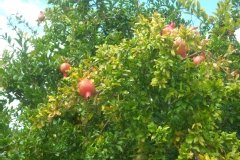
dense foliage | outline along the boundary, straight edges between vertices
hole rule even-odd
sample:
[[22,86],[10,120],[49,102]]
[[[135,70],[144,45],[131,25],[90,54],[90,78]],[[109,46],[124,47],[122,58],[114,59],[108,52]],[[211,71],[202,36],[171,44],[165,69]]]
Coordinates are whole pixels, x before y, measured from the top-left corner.
[[[107,0],[101,1],[96,0],[88,1],[83,0],[69,1],[49,0],[50,8],[46,9],[46,18],[39,21],[39,25],[44,25],[44,35],[40,37],[29,27],[32,35],[28,36],[22,31],[17,29],[13,26],[18,36],[15,41],[6,34],[1,37],[5,39],[13,46],[13,51],[5,51],[1,62],[0,77],[2,89],[1,93],[7,100],[0,101],[2,118],[0,125],[2,131],[0,142],[0,158],[5,159],[134,159],[138,160],[151,159],[198,159],[203,160],[214,159],[240,159],[240,153],[240,97],[239,62],[240,46],[233,34],[236,28],[240,26],[239,15],[239,2],[234,0],[226,0],[218,3],[218,8],[214,16],[208,16],[201,7],[197,1],[156,1],[150,0],[143,4],[136,1]],[[189,11],[201,20],[200,32],[180,17],[183,10]],[[79,82],[88,78],[94,85],[94,92],[84,97],[79,94]],[[63,76],[59,68],[62,63],[71,63],[71,69]],[[7,104],[15,99],[21,101],[17,108],[7,108]],[[17,17],[18,22],[28,26],[21,18]],[[202,56],[199,62],[192,61],[197,56]],[[10,119],[16,119],[14,123],[9,127]],[[206,39],[206,34],[210,36]],[[17,42],[17,46],[12,45]]]

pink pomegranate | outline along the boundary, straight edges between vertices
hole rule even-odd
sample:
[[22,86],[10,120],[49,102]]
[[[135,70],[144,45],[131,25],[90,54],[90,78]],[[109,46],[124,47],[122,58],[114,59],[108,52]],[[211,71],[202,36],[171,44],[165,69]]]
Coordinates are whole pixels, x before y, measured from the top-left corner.
[[204,52],[203,54],[193,57],[193,63],[197,65],[201,63],[201,62],[205,60],[205,57],[206,59]]
[[71,68],[71,65],[68,63],[62,63],[60,66],[60,70],[64,77],[67,77],[68,76],[68,72]]
[[178,37],[177,37],[174,42],[174,44],[175,50],[177,54],[181,55],[182,58],[186,58],[187,56],[188,47],[186,43],[182,38]]
[[175,24],[176,23],[172,22],[171,23],[167,25],[163,28],[161,33],[163,34],[161,35],[168,35],[172,33],[172,32],[175,28]]
[[78,84],[78,89],[79,95],[83,96],[84,98],[88,98],[92,96],[93,94],[94,96],[95,90],[95,86],[93,82],[91,80],[87,79],[85,79],[81,80]]
[[38,16],[38,20],[36,21],[41,22],[45,20],[45,13],[42,11],[41,10]]

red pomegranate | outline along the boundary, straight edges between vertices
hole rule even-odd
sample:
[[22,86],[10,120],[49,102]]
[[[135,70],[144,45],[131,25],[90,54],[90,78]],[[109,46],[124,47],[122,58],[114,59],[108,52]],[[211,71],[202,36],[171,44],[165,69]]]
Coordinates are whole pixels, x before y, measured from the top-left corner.
[[83,96],[85,98],[91,97],[95,92],[95,86],[93,82],[91,80],[87,79],[85,79],[81,80],[78,84],[78,89],[79,95]]
[[205,60],[205,54],[203,54],[193,57],[193,63],[197,65],[201,63],[201,62]]
[[68,75],[67,71],[68,72],[70,70],[71,66],[69,63],[62,63],[60,66],[60,70],[64,77],[67,77]]
[[172,22],[171,23],[167,25],[163,28],[161,33],[163,34],[161,35],[167,35],[171,34],[171,33],[175,28],[175,24],[176,23]]
[[40,11],[39,15],[38,16],[38,20],[36,21],[41,22],[45,20],[45,15],[43,11]]
[[183,38],[177,37],[174,42],[174,46],[176,49],[176,53],[182,56],[182,58],[186,58],[187,57],[187,53],[188,49],[186,42],[182,39]]

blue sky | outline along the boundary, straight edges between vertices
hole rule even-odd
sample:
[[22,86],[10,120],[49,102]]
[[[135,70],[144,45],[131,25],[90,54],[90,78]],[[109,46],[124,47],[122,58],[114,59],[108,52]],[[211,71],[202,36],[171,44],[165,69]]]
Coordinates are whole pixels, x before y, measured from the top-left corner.
[[[7,17],[8,17],[12,14],[16,13],[20,13],[30,24],[32,26],[37,26],[37,24],[36,20],[40,11],[40,10],[44,10],[45,6],[46,8],[47,0],[0,0],[0,34],[3,34],[7,32],[7,33],[13,37],[14,37],[14,32],[11,31],[7,25]],[[3,50],[3,49],[7,48],[9,49],[6,42],[0,39],[0,56]]]
[[[218,4],[219,0],[199,0],[200,3],[202,8],[204,8],[204,9],[208,15],[213,15],[215,11],[217,8],[217,2]],[[184,14],[184,16],[182,16],[186,19],[190,19],[188,20],[192,19],[193,20],[193,24],[194,26],[198,26],[200,22],[199,21],[196,17],[190,15]]]
[[202,0],[198,1],[200,2],[202,6],[208,14],[212,14],[216,9],[217,7],[217,3],[220,1],[218,0]]

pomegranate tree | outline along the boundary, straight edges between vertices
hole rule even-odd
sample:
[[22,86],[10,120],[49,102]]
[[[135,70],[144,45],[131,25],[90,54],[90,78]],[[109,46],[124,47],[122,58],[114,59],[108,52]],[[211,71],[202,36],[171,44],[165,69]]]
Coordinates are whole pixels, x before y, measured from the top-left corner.
[[69,63],[62,63],[60,66],[60,70],[64,77],[67,77],[68,75],[68,71],[70,70],[71,66]]
[[78,84],[78,89],[79,95],[83,96],[84,98],[88,98],[92,96],[95,92],[95,86],[93,82],[91,80],[87,79],[85,79],[81,80]]

